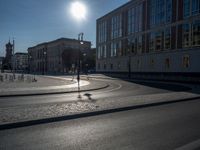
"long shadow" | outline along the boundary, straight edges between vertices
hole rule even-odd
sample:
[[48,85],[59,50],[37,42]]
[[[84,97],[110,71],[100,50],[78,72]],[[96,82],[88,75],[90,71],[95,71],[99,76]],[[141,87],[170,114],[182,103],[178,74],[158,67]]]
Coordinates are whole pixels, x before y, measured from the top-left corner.
[[[110,78],[114,77],[114,78],[122,80],[127,82],[134,83],[141,85],[150,87],[159,89],[171,91],[176,92],[186,91],[191,93],[200,94],[200,85],[199,83],[178,81],[168,80],[151,79],[145,79],[133,78],[129,79],[125,77],[119,77],[108,74],[103,74],[106,76]],[[190,87],[192,84],[195,89],[196,87],[196,90]]]

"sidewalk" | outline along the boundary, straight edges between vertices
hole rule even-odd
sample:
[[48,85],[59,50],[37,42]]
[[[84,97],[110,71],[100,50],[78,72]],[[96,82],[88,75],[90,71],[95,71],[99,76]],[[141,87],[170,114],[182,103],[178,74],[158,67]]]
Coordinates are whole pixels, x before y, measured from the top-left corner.
[[11,128],[18,127],[28,126],[37,124],[46,123],[65,120],[91,116],[110,113],[138,108],[140,108],[165,104],[173,103],[181,101],[185,101],[194,100],[200,99],[200,94],[198,94],[187,92],[174,92],[170,93],[156,94],[127,97],[116,99],[102,99],[96,100],[91,98],[85,99],[80,100],[75,102],[71,102],[51,104],[37,104],[26,106],[20,106],[9,108],[0,108],[0,130]]
[[[37,82],[30,83],[14,82],[15,83],[1,82],[0,85],[0,97],[17,96],[37,95],[51,94],[68,93],[73,92],[77,92],[78,90],[78,84],[76,80],[72,80],[71,78],[58,77],[50,76],[36,76]],[[82,78],[80,82],[80,92],[83,91],[87,91],[96,90],[108,87],[108,84],[103,82],[101,82],[94,80],[87,80],[83,78]]]

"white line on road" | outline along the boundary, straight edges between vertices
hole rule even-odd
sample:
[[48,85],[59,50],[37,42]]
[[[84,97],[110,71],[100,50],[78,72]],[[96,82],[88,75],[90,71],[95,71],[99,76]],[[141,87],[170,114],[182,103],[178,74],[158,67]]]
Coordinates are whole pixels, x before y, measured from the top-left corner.
[[174,150],[200,150],[200,139],[199,139],[195,141],[194,141],[183,146],[176,149]]

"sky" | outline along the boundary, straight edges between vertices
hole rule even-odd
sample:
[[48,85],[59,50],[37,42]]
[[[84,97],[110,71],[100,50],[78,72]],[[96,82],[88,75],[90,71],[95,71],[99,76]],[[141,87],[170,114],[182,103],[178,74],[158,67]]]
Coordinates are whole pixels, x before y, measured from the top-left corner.
[[[107,13],[129,1],[130,0],[0,0],[0,56],[5,56],[5,45],[9,39],[15,39],[15,52],[27,52],[27,48],[34,46],[40,43],[54,40],[63,37],[77,39],[79,33],[84,31],[84,40],[91,41],[92,43],[92,47],[96,47],[96,20]],[[69,10],[71,5],[75,1],[79,1],[85,4],[87,8],[87,16],[85,20],[79,21],[73,18]]]

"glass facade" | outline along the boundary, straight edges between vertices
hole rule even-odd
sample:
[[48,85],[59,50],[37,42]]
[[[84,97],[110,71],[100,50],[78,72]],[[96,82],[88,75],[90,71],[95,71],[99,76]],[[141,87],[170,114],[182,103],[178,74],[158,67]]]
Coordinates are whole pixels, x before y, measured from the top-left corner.
[[183,24],[182,27],[182,35],[183,33],[182,40],[182,47],[185,48],[190,46],[190,25],[188,24]]
[[154,32],[150,33],[149,34],[149,52],[154,52],[155,48],[155,36]]
[[166,28],[164,34],[164,47],[166,50],[171,49],[171,28]]
[[120,41],[116,41],[118,42],[112,42],[111,45],[111,57],[122,56],[122,42]]
[[185,18],[190,16],[190,0],[183,0],[183,17]]
[[103,46],[99,46],[97,52],[97,58],[99,59],[108,57],[107,56],[107,46],[105,45],[101,45]]
[[108,22],[104,21],[100,23],[99,22],[98,29],[98,42],[101,43],[108,41],[107,40],[107,23]]
[[200,0],[183,0],[183,17],[185,18],[196,15],[200,13]]
[[157,31],[155,35],[155,50],[158,51],[162,50],[162,46],[163,44],[162,45],[163,39],[163,32],[161,31]]
[[143,6],[144,5],[140,4],[128,10],[128,34],[129,34],[142,31],[142,27],[143,23],[142,22],[143,10]]
[[150,28],[156,26],[160,24],[164,24],[170,22],[171,22],[172,16],[172,0],[149,0],[149,7],[150,19],[149,17],[150,21]]
[[194,21],[192,25],[192,40],[193,44],[192,42],[193,46],[200,46],[200,20],[196,21]]
[[122,36],[122,15],[120,14],[118,15],[117,15],[113,17],[112,16],[111,23],[111,39],[113,39],[118,38]]
[[[122,56],[133,56],[129,58],[136,58],[131,61],[133,71],[138,66],[144,67],[144,71],[147,63],[151,69],[156,68],[161,64],[163,70],[170,71],[178,64],[180,68],[189,68],[191,56],[184,56],[185,51],[194,50],[198,50],[200,46],[200,0],[183,0],[183,2],[178,0],[149,0],[139,1],[131,3],[125,7],[120,8],[120,12],[116,10],[105,16],[105,21],[99,21],[99,36],[97,42],[98,51],[97,56],[98,58],[102,59],[111,57],[115,61],[107,63],[107,70],[111,69],[124,71],[126,64],[117,62],[125,60],[127,61],[127,71],[129,68],[129,60]],[[169,55],[175,53],[180,53],[184,53],[177,56],[179,62]],[[157,56],[161,55],[165,53],[163,57],[157,58]],[[104,64],[105,60],[102,60],[102,69]],[[137,59],[141,57],[146,59]],[[150,54],[144,54],[146,53],[152,53]],[[166,68],[171,70],[165,70]]]

